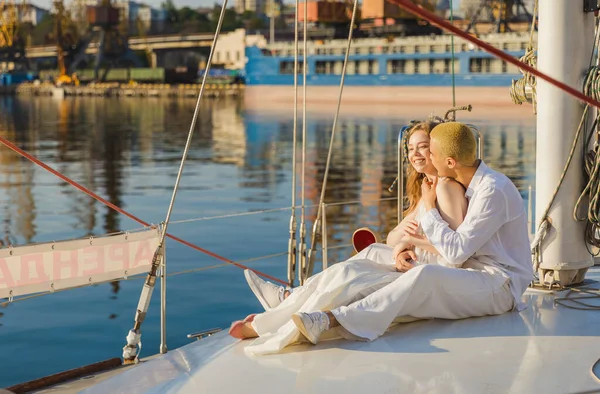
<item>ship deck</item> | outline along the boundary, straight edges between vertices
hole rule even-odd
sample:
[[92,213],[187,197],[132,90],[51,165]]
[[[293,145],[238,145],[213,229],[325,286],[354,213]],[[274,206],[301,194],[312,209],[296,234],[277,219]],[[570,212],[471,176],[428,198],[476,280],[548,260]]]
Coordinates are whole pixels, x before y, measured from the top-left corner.
[[[565,297],[566,291],[544,291],[529,289],[524,296],[528,306],[524,311],[495,316],[452,321],[430,320],[397,325],[380,338],[370,343],[337,339],[313,345],[296,345],[277,355],[253,357],[247,356],[243,349],[252,341],[238,341],[222,332],[136,365],[53,387],[40,392],[127,393],[300,393],[325,393],[334,392],[357,393],[522,393],[533,392],[556,393],[581,393],[600,392],[600,368],[596,364],[600,356],[600,311],[574,309],[555,304],[555,297]],[[594,267],[588,272],[586,287],[600,288],[600,267]],[[600,298],[586,301],[600,306]]]

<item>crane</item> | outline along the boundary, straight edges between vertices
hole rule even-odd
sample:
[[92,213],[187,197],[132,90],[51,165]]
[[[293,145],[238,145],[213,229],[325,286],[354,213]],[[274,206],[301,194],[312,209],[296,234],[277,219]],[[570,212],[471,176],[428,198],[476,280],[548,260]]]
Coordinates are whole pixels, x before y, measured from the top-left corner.
[[29,66],[25,51],[25,43],[19,35],[18,8],[13,0],[0,0],[0,61],[12,63],[16,65],[20,65],[27,70]]

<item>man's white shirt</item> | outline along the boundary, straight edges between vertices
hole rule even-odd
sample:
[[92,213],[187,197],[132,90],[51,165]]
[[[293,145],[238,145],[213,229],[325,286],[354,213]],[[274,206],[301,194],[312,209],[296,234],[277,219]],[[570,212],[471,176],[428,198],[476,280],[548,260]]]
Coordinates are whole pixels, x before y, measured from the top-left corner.
[[431,209],[423,214],[420,224],[429,241],[439,252],[449,267],[461,268],[465,262],[475,260],[487,271],[500,273],[504,277],[510,279],[510,286],[518,311],[524,308],[520,298],[533,279],[532,261],[527,226],[527,219],[522,197],[512,181],[504,175],[489,168],[481,161],[465,193],[469,203],[466,215],[462,224],[454,232],[441,217],[437,209]]

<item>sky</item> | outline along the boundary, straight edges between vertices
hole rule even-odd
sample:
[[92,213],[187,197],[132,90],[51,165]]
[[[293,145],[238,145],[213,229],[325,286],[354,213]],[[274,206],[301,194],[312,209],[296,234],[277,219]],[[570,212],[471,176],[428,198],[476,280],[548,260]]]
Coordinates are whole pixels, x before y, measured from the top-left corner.
[[[221,1],[209,0],[173,0],[176,5],[180,7],[188,6],[192,8],[211,6],[215,4],[222,4],[222,0]],[[40,7],[49,9],[51,6],[52,0],[30,0],[30,2]],[[164,0],[136,0],[158,8],[163,1]],[[457,9],[460,5],[460,0],[453,0],[454,9]],[[228,5],[233,6],[234,4],[234,0],[228,0]],[[284,0],[284,3],[292,3],[294,0]],[[69,3],[71,0],[65,0],[65,3]]]

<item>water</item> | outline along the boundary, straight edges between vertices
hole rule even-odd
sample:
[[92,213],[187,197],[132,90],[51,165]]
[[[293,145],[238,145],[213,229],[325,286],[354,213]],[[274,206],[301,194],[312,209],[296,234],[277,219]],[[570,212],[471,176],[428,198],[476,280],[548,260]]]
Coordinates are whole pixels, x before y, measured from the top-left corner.
[[[153,224],[164,220],[194,108],[194,100],[112,99],[80,98],[61,101],[46,98],[0,97],[0,134],[118,206]],[[173,214],[172,221],[291,206],[292,115],[265,115],[245,112],[243,102],[224,99],[203,104]],[[13,303],[0,309],[0,388],[120,355],[128,331],[131,327],[143,280],[135,279],[86,287]],[[394,226],[396,201],[378,201],[394,196],[386,190],[396,175],[396,133],[412,116],[405,114],[376,119],[366,116],[342,116],[332,161],[326,201],[355,201],[359,203],[327,208],[329,260],[338,262],[351,252],[347,244],[354,229],[367,225],[385,234]],[[138,224],[104,206],[4,147],[0,147],[0,237],[4,244],[16,245],[88,236],[140,228]],[[171,349],[190,343],[185,334],[214,327],[228,327],[231,321],[261,309],[247,286],[240,269],[229,265],[215,268],[221,261],[168,240],[167,249],[168,271],[172,273],[192,269],[207,269],[168,277],[167,345]],[[237,261],[287,251],[290,210],[170,225],[171,233],[222,256]],[[484,155],[489,166],[507,173],[527,198],[527,186],[534,183],[535,139],[533,119],[486,120],[471,117],[485,135]],[[333,116],[309,115],[306,181],[306,205],[318,203]],[[143,329],[143,357],[156,353],[160,342],[159,291],[155,292]],[[247,262],[254,268],[282,279],[286,279],[286,256]],[[317,210],[310,206],[306,211],[309,232]]]

